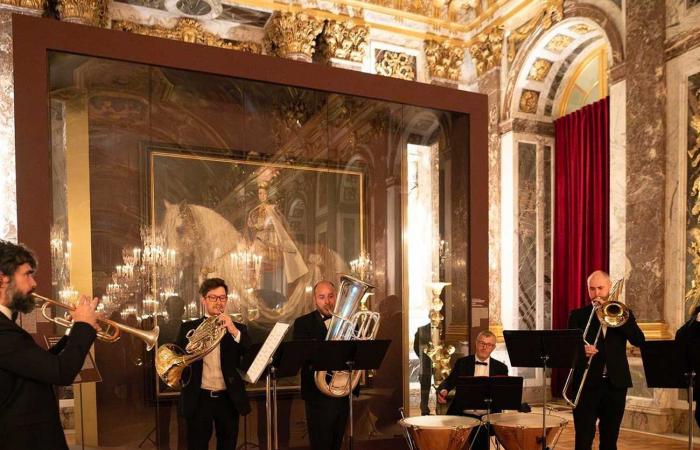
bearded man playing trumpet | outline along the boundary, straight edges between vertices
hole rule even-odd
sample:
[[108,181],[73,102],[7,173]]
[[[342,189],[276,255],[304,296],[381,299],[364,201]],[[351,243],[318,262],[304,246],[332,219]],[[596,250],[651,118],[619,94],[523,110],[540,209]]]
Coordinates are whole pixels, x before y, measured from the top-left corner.
[[37,285],[34,276],[37,265],[36,259],[30,250],[23,246],[0,240],[0,437],[0,450],[68,450],[59,415],[58,403],[53,390],[53,385],[71,385],[81,368],[99,328],[95,311],[98,299],[81,296],[77,305],[71,312],[72,320],[72,332],[47,351],[37,345],[31,335],[14,322],[18,314],[32,312],[35,302],[32,294]]
[[[611,293],[611,281],[609,275],[602,271],[595,271],[588,278],[588,294],[592,302],[585,307],[571,311],[568,323],[569,328],[585,330],[585,358],[579,357],[575,364],[573,375],[574,395],[582,384],[580,398],[573,411],[575,430],[575,450],[590,450],[593,442],[597,420],[599,420],[600,450],[615,450],[625,407],[627,391],[632,384],[626,353],[627,342],[638,347],[644,343],[645,338],[635,319],[634,314],[622,304],[614,305],[614,309],[622,309],[630,314],[621,325],[607,326],[605,321],[595,311],[602,312]],[[583,375],[589,358],[590,364],[585,380]],[[597,344],[592,345],[597,334]]]
[[219,325],[227,331],[216,347],[200,359],[191,364],[189,376],[185,371],[180,401],[180,411],[187,424],[188,450],[207,450],[214,426],[216,431],[217,450],[235,450],[236,446],[240,415],[247,415],[251,409],[246,393],[245,385],[237,370],[241,365],[242,358],[251,343],[245,325],[235,322],[225,312],[228,299],[228,288],[223,279],[212,278],[204,281],[200,286],[199,293],[205,317],[182,323],[176,343],[181,348],[186,348],[190,331],[196,329],[208,317],[215,316],[219,318]]

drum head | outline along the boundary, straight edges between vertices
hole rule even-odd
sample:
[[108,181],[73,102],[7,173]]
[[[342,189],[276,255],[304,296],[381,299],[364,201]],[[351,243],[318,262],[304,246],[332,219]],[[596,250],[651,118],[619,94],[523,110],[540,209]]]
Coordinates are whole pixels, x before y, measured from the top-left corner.
[[423,428],[445,428],[468,427],[478,426],[481,422],[477,419],[468,417],[441,415],[432,415],[428,416],[420,416],[405,418],[399,422],[404,426],[411,426]]
[[[492,425],[500,425],[506,427],[542,428],[542,414],[534,413],[521,413],[516,412],[512,413],[506,413],[490,414],[490,421]],[[568,423],[567,419],[557,416],[549,415],[545,415],[545,426],[546,428],[562,426]],[[485,416],[481,419],[486,420]]]

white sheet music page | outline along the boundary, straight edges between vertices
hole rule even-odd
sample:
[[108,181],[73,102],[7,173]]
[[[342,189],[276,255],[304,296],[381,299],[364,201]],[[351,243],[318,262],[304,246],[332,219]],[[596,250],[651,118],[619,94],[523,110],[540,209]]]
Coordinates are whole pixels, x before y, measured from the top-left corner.
[[279,346],[290,326],[289,324],[277,322],[266,339],[247,372],[243,375],[243,379],[247,382],[252,383],[256,383],[262,375],[267,367],[272,356]]

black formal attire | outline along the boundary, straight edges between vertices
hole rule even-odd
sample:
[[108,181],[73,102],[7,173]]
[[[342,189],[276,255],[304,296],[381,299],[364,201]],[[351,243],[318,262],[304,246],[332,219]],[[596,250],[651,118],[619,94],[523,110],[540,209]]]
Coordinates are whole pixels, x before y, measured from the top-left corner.
[[82,367],[86,356],[96,336],[94,328],[87,323],[77,322],[72,328],[70,337],[65,336],[55,345],[47,351],[37,345],[31,335],[0,312],[0,450],[68,450],[60,419],[58,404],[52,385],[71,385]]
[[[575,430],[575,450],[590,450],[595,434],[596,420],[599,420],[600,450],[613,450],[617,448],[617,440],[621,423],[624,413],[627,390],[633,385],[626,354],[627,341],[638,347],[644,343],[645,338],[635,319],[634,314],[630,311],[629,319],[623,326],[614,328],[608,327],[604,337],[602,329],[597,345],[598,353],[593,357],[588,374],[578,405],[573,411]],[[568,323],[569,328],[584,330],[592,310],[592,303],[582,308],[571,311]],[[572,385],[578,390],[587,359],[581,351],[575,364]],[[592,344],[600,327],[600,321],[594,317],[589,328],[588,335],[583,337]]]
[[[474,376],[477,362],[475,355],[469,355],[458,359],[449,375],[437,388],[438,393],[444,389],[449,392],[456,387],[459,377],[470,376]],[[469,438],[469,442],[473,441],[472,450],[488,450],[489,446],[489,434],[482,429],[477,428],[472,431]],[[489,376],[508,376],[508,369],[505,364],[492,358],[489,358],[488,365],[488,370]],[[458,408],[454,401],[450,405],[447,412],[448,415],[464,415],[477,418],[482,418],[477,414],[473,414],[465,413]],[[498,410],[492,410],[492,412],[501,412]]]
[[700,306],[698,306],[693,313],[688,321],[677,330],[675,337],[676,343],[683,349],[688,366],[688,368],[693,368],[695,372],[695,376],[693,396],[696,402],[695,417],[698,426],[700,426],[700,408],[697,406],[700,399],[700,360],[697,356],[700,348],[700,321],[697,320],[700,318]]
[[[170,428],[171,414],[172,410],[177,410],[178,398],[166,397],[158,399],[159,406],[158,409],[158,450],[170,450]],[[175,343],[182,323],[181,317],[177,317],[160,324],[160,332],[158,338],[158,346]],[[185,432],[186,426],[184,419],[181,415],[177,414],[177,449],[184,449],[187,441]],[[158,378],[156,383],[159,383],[161,392],[166,391],[170,388]]]
[[[188,450],[206,450],[214,427],[216,432],[217,450],[235,450],[238,432],[239,416],[248,414],[251,410],[246,393],[244,382],[237,370],[241,365],[242,358],[250,345],[250,341],[245,325],[233,322],[240,333],[240,338],[238,343],[230,333],[226,332],[219,345],[212,353],[219,351],[221,371],[225,385],[225,390],[214,391],[202,389],[202,381],[204,365],[203,358],[190,365],[189,380],[186,372],[183,376],[187,384],[183,386],[180,398],[180,411],[187,423]],[[204,318],[182,323],[176,344],[184,349],[187,344],[186,334],[200,325]]]
[[[312,450],[338,450],[341,446],[349,413],[348,401],[347,397],[336,398],[328,396],[319,391],[314,380],[314,372],[308,363],[301,368],[301,396],[305,402],[305,406],[310,445]],[[293,326],[293,340],[316,340],[321,341],[326,339],[327,328],[321,315],[317,310],[296,319]]]
[[414,337],[414,351],[419,359],[419,374],[420,390],[421,394],[420,399],[420,408],[422,416],[430,414],[429,403],[429,398],[431,386],[432,374],[432,362],[430,358],[424,351],[430,341],[431,326],[428,324],[418,328]]

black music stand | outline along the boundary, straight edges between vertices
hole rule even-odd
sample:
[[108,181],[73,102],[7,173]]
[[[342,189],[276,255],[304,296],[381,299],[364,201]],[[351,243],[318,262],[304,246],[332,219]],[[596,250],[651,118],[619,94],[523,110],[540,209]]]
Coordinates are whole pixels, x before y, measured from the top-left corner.
[[[522,401],[523,377],[493,376],[488,377],[460,376],[457,381],[455,397],[453,403],[459,411],[470,410],[486,410],[487,419],[485,424],[487,433],[490,438],[490,415],[492,410],[520,409]],[[472,446],[480,429],[485,426],[483,422],[479,426],[470,444]]]
[[[354,341],[321,341],[314,356],[311,360],[312,370],[319,371],[349,371],[349,382],[351,384],[354,370],[374,370],[379,368],[389,346],[391,342],[390,340],[356,340]],[[354,443],[353,424],[353,395],[348,395],[349,409],[349,450],[353,450]]]
[[504,337],[510,361],[513,367],[525,367],[542,368],[543,411],[542,416],[542,449],[547,450],[546,435],[546,368],[572,368],[577,357],[583,350],[583,332],[579,329],[567,329],[565,330],[503,330]]
[[[641,347],[642,358],[647,386],[651,388],[669,388],[686,389],[688,396],[688,449],[693,450],[693,387],[696,374],[691,362],[700,355],[700,350],[696,347],[682,348],[674,340],[648,341]],[[686,351],[694,352],[694,355],[687,354]]]

